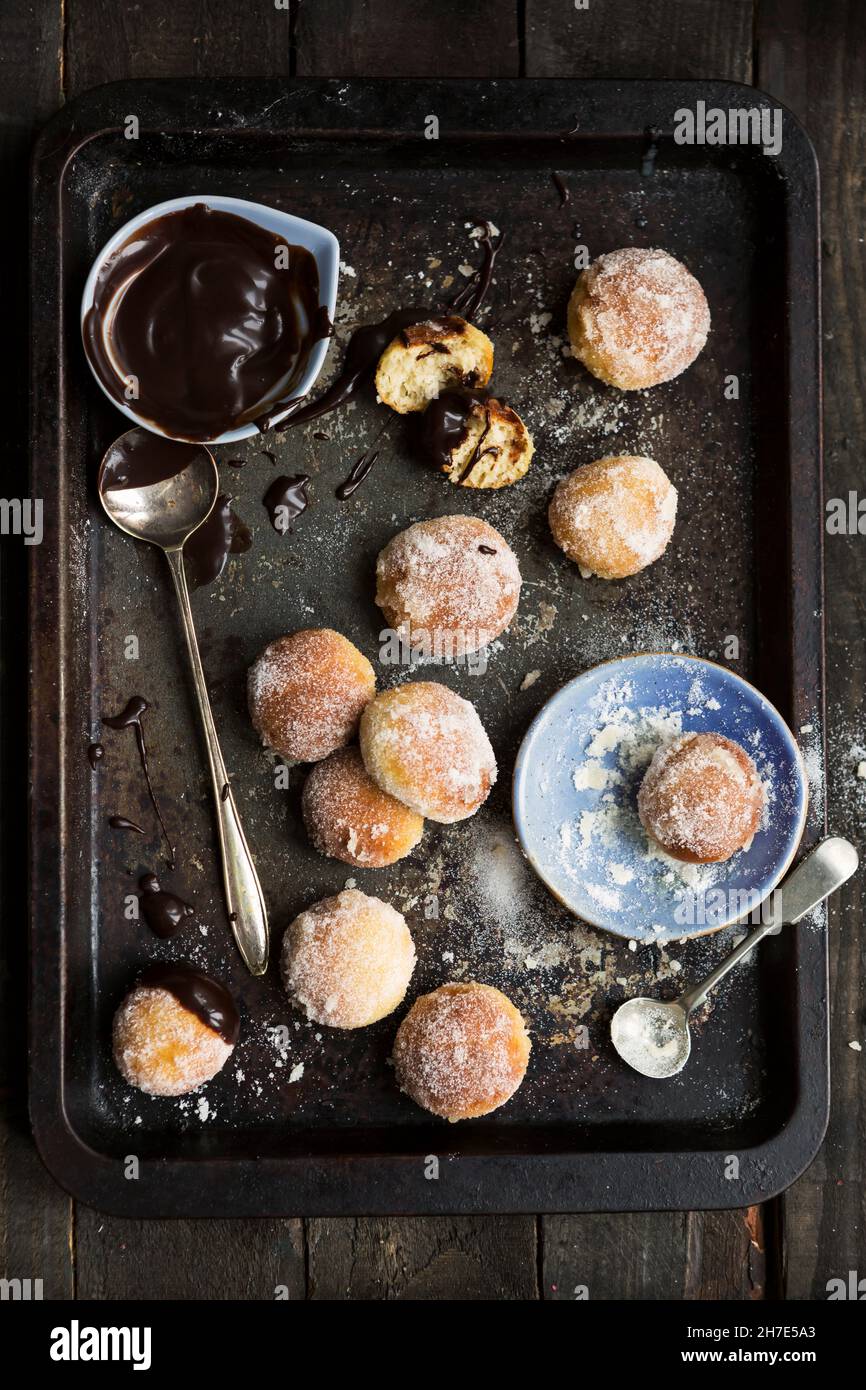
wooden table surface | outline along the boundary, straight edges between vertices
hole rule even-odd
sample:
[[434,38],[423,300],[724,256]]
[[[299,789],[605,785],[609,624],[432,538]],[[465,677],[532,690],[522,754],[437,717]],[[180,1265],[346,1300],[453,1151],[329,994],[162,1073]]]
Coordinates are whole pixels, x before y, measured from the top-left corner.
[[[33,133],[60,105],[92,85],[121,78],[234,75],[725,78],[753,84],[789,106],[804,122],[818,149],[823,185],[823,239],[826,497],[844,497],[861,485],[866,436],[866,254],[863,186],[866,161],[866,15],[858,0],[594,0],[581,10],[570,0],[290,0],[4,0],[0,22],[0,157],[5,175],[1,234],[6,322],[26,323],[26,286],[9,264],[25,265],[28,156]],[[593,1299],[823,1299],[828,1279],[866,1270],[866,1189],[863,1148],[866,1119],[866,1056],[848,1045],[864,1038],[865,937],[861,928],[860,875],[841,892],[831,912],[832,1114],[827,1140],[811,1168],[784,1196],[762,1207],[723,1213],[167,1222],[121,1221],[72,1202],[43,1171],[29,1135],[26,1108],[24,991],[26,902],[7,834],[0,1021],[0,1277],[42,1279],[45,1299],[272,1299],[277,1285],[298,1299],[570,1299],[581,1284]],[[857,760],[866,757],[866,713],[861,711],[866,647],[862,536],[827,536],[829,824],[858,842],[866,783],[856,777]],[[21,539],[8,538],[2,549],[2,795],[5,825],[20,819],[26,691],[20,644],[25,629]],[[7,478],[2,494],[26,496],[26,361],[14,352],[0,427]]]

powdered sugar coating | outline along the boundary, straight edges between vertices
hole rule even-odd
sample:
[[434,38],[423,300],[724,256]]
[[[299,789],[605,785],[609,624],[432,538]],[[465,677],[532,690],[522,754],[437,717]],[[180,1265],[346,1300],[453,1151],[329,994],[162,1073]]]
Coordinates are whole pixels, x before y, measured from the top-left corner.
[[638,792],[638,811],[642,825],[667,853],[686,862],[700,863],[723,862],[749,844],[761,824],[764,802],[762,783],[752,759],[737,743],[716,733],[686,734],[657,749]]
[[248,700],[251,719],[264,744],[291,761],[316,762],[353,739],[362,710],[375,693],[375,676],[372,665],[348,639],[332,629],[304,629],[280,638],[265,648],[248,672]]
[[378,556],[376,600],[392,629],[408,628],[412,639],[438,643],[446,655],[458,658],[493,641],[510,623],[518,606],[521,579],[517,558],[501,534],[483,519],[460,515],[448,515],[416,523],[394,537]]
[[600,459],[576,469],[558,484],[549,507],[549,523],[556,544],[587,573],[606,579],[620,579],[637,573],[662,556],[672,535],[677,511],[677,492],[659,465],[648,457],[624,455]]
[[663,250],[629,247],[602,255],[579,275],[568,306],[568,329],[574,353],[598,379],[624,390],[644,389],[674,378],[692,363],[705,345],[710,326],[709,308],[701,285],[680,262]]
[[415,964],[415,950],[405,919],[392,905],[351,888],[314,904],[296,917],[286,931],[282,947],[281,968],[283,982],[293,1004],[313,1022],[337,1028],[351,1029],[368,1026],[391,1013],[404,998]]
[[135,987],[119,1006],[113,1021],[113,1050],[115,1063],[127,1082],[148,1094],[160,1096],[178,1096],[194,1091],[218,1073],[234,1049],[224,1038],[182,1005],[171,992],[162,988],[139,985]]
[[395,1039],[393,1059],[398,1085],[421,1107],[451,1121],[488,1114],[506,1102],[518,1088],[526,1072],[531,1047],[522,1016],[509,999],[496,988],[473,982],[448,984],[418,999],[404,1020]]
[[380,787],[419,814],[440,823],[453,823],[473,815],[486,798],[497,777],[495,754],[474,705],[436,682],[411,682],[381,693],[365,710],[360,724],[360,746],[366,769]]
[[336,751],[312,769],[304,786],[302,809],[306,828],[313,844],[322,853],[357,867],[374,868],[390,865],[411,852],[423,834],[424,822],[422,817],[379,788],[366,771],[358,748],[351,747]]

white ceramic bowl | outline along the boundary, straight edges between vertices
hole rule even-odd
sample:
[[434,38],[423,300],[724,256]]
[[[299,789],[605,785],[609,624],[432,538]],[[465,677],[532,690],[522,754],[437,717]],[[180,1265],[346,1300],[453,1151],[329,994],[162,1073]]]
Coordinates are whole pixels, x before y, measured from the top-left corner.
[[[264,205],[232,197],[202,194],[172,199],[153,206],[126,222],[103,247],[90,270],[84,289],[81,306],[81,325],[93,303],[96,280],[103,265],[138,229],[160,216],[198,204],[240,216],[286,239],[287,243],[303,246],[315,257],[319,274],[320,301],[333,322],[339,274],[339,244],[333,233],[324,227]],[[312,389],[324,363],[330,339],[324,337],[313,345],[305,373],[297,385],[296,397],[305,395]],[[112,403],[133,422],[159,434],[167,434],[153,422],[140,416],[129,404],[118,401],[106,390],[93,368],[88,355],[88,362],[100,387]],[[203,442],[209,444],[229,444],[249,438],[260,433],[255,425],[250,423]],[[290,412],[287,408],[273,416],[273,424],[277,423]]]

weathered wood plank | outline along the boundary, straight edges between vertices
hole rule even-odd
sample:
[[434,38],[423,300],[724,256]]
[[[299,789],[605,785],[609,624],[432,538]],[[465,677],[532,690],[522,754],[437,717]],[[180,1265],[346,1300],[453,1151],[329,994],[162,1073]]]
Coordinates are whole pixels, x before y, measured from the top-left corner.
[[603,1300],[658,1301],[709,1299],[746,1300],[765,1295],[765,1258],[760,1210],[756,1207],[745,1211],[726,1213],[645,1213],[610,1215],[601,1214],[549,1217],[543,1220],[542,1297],[559,1301]]
[[296,24],[297,73],[322,76],[437,76],[460,77],[483,76],[514,76],[519,73],[520,53],[517,19],[518,5],[497,0],[474,0],[470,6],[463,0],[438,0],[434,5],[396,4],[391,0],[317,0],[313,3],[301,1]]
[[79,1205],[76,1210],[76,1238],[78,1273],[77,1298],[93,1300],[151,1299],[156,1300],[245,1300],[304,1299],[305,1291],[303,1224],[297,1220],[134,1221],[111,1218]]
[[644,1213],[620,1215],[593,1214],[543,1218],[542,1294],[547,1300],[678,1300],[684,1297],[687,1218],[684,1213]]
[[66,93],[72,96],[95,85],[125,78],[192,76],[280,76],[290,74],[293,12],[288,5],[278,7],[272,0],[252,4],[247,0],[172,0],[168,3],[118,4],[113,0],[67,0]]
[[694,1212],[688,1214],[684,1288],[683,1297],[687,1299],[741,1301],[772,1297],[774,1293],[767,1255],[767,1207],[752,1207],[730,1212]]
[[529,1300],[537,1298],[535,1221],[530,1217],[403,1218],[308,1220],[309,1297],[322,1300]]
[[[71,1203],[42,1168],[30,1137],[26,1104],[26,913],[26,878],[18,861],[20,835],[2,835],[4,910],[0,917],[0,1189],[0,1278],[42,1280],[42,1296],[59,1299],[71,1296],[73,1276],[70,1242]],[[27,0],[10,0],[3,6],[3,40],[0,49],[0,157],[5,198],[4,216],[0,222],[0,257],[4,266],[17,266],[21,273],[6,276],[4,284],[4,314],[12,323],[27,324],[28,166],[32,133],[56,107],[61,97],[61,3],[35,5]],[[0,633],[4,651],[0,684],[0,824],[18,823],[28,794],[24,735],[27,725],[24,639],[26,602],[25,550],[19,537],[4,539],[0,561]],[[11,353],[4,367],[4,405],[0,427],[4,469],[3,497],[27,496],[27,352]]]
[[[866,34],[861,6],[854,0],[760,0],[756,12],[756,83],[792,109],[813,136],[820,163],[822,180],[825,422],[825,498],[847,498],[850,489],[863,495],[862,459],[866,445],[866,331],[862,311],[866,289],[866,250],[863,239],[863,167],[866,160]],[[863,1008],[863,880],[860,874],[838,896],[830,911],[833,1100],[828,1136],[816,1162],[782,1200],[784,1235],[784,1290],[789,1299],[827,1298],[828,1280],[866,1272],[866,1067],[863,1054],[849,1048],[853,1040],[866,1049]],[[826,535],[826,599],[828,671],[828,818],[831,829],[861,842],[866,793],[856,774],[866,740],[862,703],[866,671],[866,613],[863,606],[864,536]]]
[[752,37],[752,0],[661,0],[648,4],[643,0],[590,0],[581,8],[571,0],[526,0],[525,39],[527,76],[567,76],[585,78],[721,78],[750,81]]

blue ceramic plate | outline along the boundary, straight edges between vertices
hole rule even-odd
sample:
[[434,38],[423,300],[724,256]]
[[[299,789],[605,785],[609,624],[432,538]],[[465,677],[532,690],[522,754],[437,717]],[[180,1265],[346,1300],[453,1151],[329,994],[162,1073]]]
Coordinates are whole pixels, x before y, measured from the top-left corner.
[[[552,893],[581,920],[620,936],[643,941],[697,936],[718,929],[754,911],[779,883],[792,861],[804,829],[809,787],[799,748],[781,716],[753,686],[717,664],[694,657],[646,653],[605,663],[573,679],[548,701],[532,723],[521,745],[514,770],[513,809],[516,831],[525,856]],[[636,796],[644,772],[657,746],[680,732],[718,732],[740,743],[754,759],[766,790],[765,821],[750,845],[720,865],[684,865],[652,846],[637,817]]]

